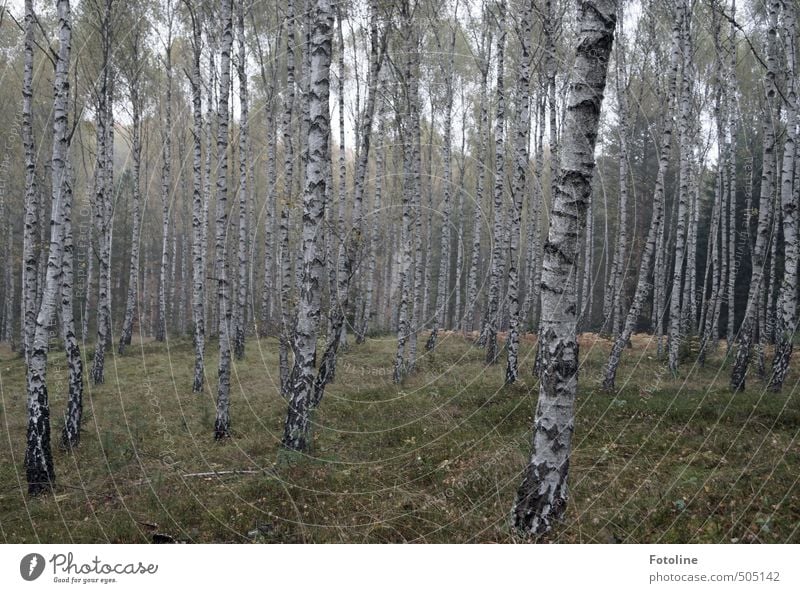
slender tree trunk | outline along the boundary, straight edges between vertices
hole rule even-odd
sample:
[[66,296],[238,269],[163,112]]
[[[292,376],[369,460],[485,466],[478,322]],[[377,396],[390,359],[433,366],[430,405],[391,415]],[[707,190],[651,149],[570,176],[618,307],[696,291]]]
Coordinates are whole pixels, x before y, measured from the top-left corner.
[[[118,351],[120,355],[124,354],[125,347],[131,344],[133,325],[138,312],[137,307],[139,295],[141,221],[140,202],[141,140],[141,84],[140,79],[141,71],[138,66],[134,66],[134,70],[128,81],[132,112],[132,144],[131,148],[132,168],[131,223],[131,252],[130,256],[128,288],[123,322],[119,340]],[[131,34],[135,37],[132,43],[132,60],[137,64],[140,58],[139,53],[141,39],[139,28]]]
[[393,379],[395,383],[400,383],[413,369],[414,362],[413,354],[409,351],[405,357],[406,343],[411,341],[410,337],[416,334],[414,311],[417,299],[410,299],[413,287],[411,282],[416,282],[416,272],[413,279],[410,275],[413,259],[412,250],[414,235],[412,225],[415,217],[419,216],[416,194],[418,186],[415,182],[415,177],[418,172],[417,166],[419,128],[414,113],[418,106],[418,101],[416,81],[418,58],[418,33],[406,4],[402,16],[404,20],[404,49],[406,56],[402,81],[405,93],[405,108],[404,121],[398,121],[398,127],[402,133],[403,156],[403,204],[400,240],[400,259],[399,274],[400,294],[397,331],[397,349],[394,366]]
[[192,25],[192,45],[193,49],[191,83],[192,96],[193,178],[192,207],[192,298],[191,303],[195,360],[192,387],[193,393],[200,393],[203,389],[205,378],[205,300],[204,231],[204,199],[202,169],[202,143],[203,127],[201,62],[202,46],[201,29],[199,17],[188,3]]
[[574,293],[569,292],[569,278],[577,273],[577,239],[582,235],[582,224],[590,195],[594,163],[594,153],[609,56],[612,47],[616,17],[616,0],[595,1],[585,0],[579,4],[577,51],[570,88],[565,119],[563,125],[559,175],[545,251],[542,281],[542,333],[539,340],[542,357],[540,392],[534,422],[533,449],[512,512],[514,527],[525,534],[536,535],[548,532],[565,515],[567,500],[567,481],[574,421],[574,402],[577,389],[578,349],[576,334],[577,311]]
[[[461,326],[463,318],[462,309],[462,302],[463,296],[462,281],[464,261],[465,216],[464,201],[465,192],[464,187],[464,180],[466,168],[465,153],[466,134],[462,132],[462,140],[460,153],[461,157],[459,167],[459,181],[457,185],[458,199],[457,211],[458,215],[458,225],[454,287],[455,293],[454,306],[451,312],[451,322],[449,328],[454,329]],[[466,130],[467,112],[465,108],[462,117],[462,130]]]
[[71,170],[68,151],[67,150],[65,176],[62,193],[62,230],[63,241],[62,246],[61,309],[62,336],[66,353],[68,372],[68,397],[61,442],[63,447],[67,449],[75,448],[79,445],[83,405],[83,363],[76,333],[73,308],[73,287],[74,275],[73,271],[74,249],[71,218],[72,206],[72,190],[74,177]]
[[221,0],[221,38],[220,77],[218,109],[217,152],[217,185],[215,241],[215,258],[216,264],[219,348],[218,387],[214,433],[215,441],[230,437],[230,408],[231,318],[230,289],[228,279],[228,266],[226,244],[226,233],[228,222],[227,204],[228,188],[229,100],[231,78],[230,67],[233,40],[232,21],[232,0]]
[[322,250],[318,249],[324,218],[327,185],[326,172],[330,165],[329,144],[329,93],[332,46],[333,9],[329,0],[315,0],[310,49],[313,57],[311,61],[309,103],[310,125],[308,129],[308,160],[305,169],[305,185],[303,203],[302,249],[303,255],[303,280],[298,306],[293,346],[295,360],[291,375],[291,393],[282,443],[288,450],[305,451],[309,445],[309,418],[314,396],[314,372],[318,329],[321,311],[321,274],[323,266]]
[[[94,225],[90,223],[86,247],[86,253],[87,267],[83,300],[83,306],[81,324],[81,337],[84,342],[89,338],[89,322],[91,307],[92,286],[94,277],[94,264],[95,260],[94,243]],[[94,211],[95,206],[91,206],[91,217],[94,221],[95,216]],[[94,190],[90,188],[89,191],[94,193]],[[93,186],[97,183],[94,179]]]
[[736,355],[731,374],[731,390],[736,391],[743,391],[755,332],[755,323],[758,318],[760,295],[764,287],[763,280],[771,210],[776,138],[775,132],[776,120],[775,104],[777,91],[775,87],[777,43],[777,15],[779,2],[776,0],[769,3],[769,22],[767,34],[767,70],[765,78],[765,106],[766,110],[763,134],[762,178],[756,239],[752,252],[752,269],[747,304],[739,331]]
[[476,166],[478,170],[474,200],[472,239],[472,247],[470,259],[470,265],[467,280],[467,291],[466,308],[462,328],[464,332],[473,331],[475,326],[475,312],[478,300],[478,265],[480,257],[482,224],[485,220],[482,207],[486,173],[486,166],[485,161],[488,156],[489,128],[489,115],[487,102],[489,65],[491,58],[491,37],[486,26],[483,33],[481,50],[483,54],[478,59],[478,64],[481,71],[482,80],[479,103],[480,120],[478,124],[479,147]]
[[[25,185],[22,283],[23,297],[23,352],[27,363],[36,327],[36,308],[38,280],[39,255],[36,244],[39,231],[39,193],[36,184],[36,149],[33,131],[32,112],[33,90],[33,55],[35,15],[33,9],[33,0],[25,0],[25,31],[23,80],[22,133],[25,156]],[[8,299],[13,292],[9,292]]]
[[173,16],[171,2],[166,3],[166,16],[168,23],[167,39],[164,59],[166,82],[166,92],[163,115],[164,119],[164,126],[161,133],[162,147],[161,192],[162,218],[162,235],[158,303],[158,322],[156,334],[156,341],[166,341],[167,329],[167,270],[169,259],[168,249],[169,239],[172,179],[171,173],[172,99],[172,20]]
[[[728,101],[727,110],[730,137],[728,179],[729,198],[728,277],[727,293],[728,309],[727,337],[726,342],[729,353],[734,340],[735,322],[735,289],[738,266],[736,218],[737,214],[736,207],[737,202],[736,179],[737,125],[737,120],[735,116],[738,88],[736,71],[737,63],[736,40],[736,28],[734,22],[730,23],[730,39],[728,75]],[[731,16],[735,19],[735,0],[731,1]]]
[[378,137],[379,142],[376,152],[376,174],[374,183],[373,222],[369,247],[369,259],[367,271],[366,292],[361,326],[356,336],[356,343],[362,343],[367,335],[372,315],[375,273],[377,262],[377,251],[380,238],[380,223],[383,217],[382,206],[382,187],[385,170],[384,151],[385,144],[384,139],[385,129],[383,109],[379,112]]
[[[679,22],[675,19],[672,35],[670,65],[668,76],[668,100],[665,111],[662,127],[658,169],[653,196],[653,211],[639,267],[637,284],[633,298],[620,334],[616,336],[606,367],[603,383],[603,388],[608,391],[614,391],[616,375],[623,350],[629,341],[643,306],[655,286],[648,281],[664,223],[664,175],[669,164],[673,131],[672,113],[677,103],[677,85],[679,60],[681,55]],[[653,269],[653,276],[657,275],[657,270]],[[656,307],[656,298],[652,306]]]
[[542,175],[544,164],[544,135],[546,111],[546,96],[543,92],[538,109],[538,130],[537,134],[533,196],[533,202],[529,224],[532,228],[532,236],[530,244],[530,267],[528,279],[529,295],[524,310],[528,317],[527,328],[536,327],[536,310],[540,303],[542,252],[542,219],[545,208],[544,197],[544,189]]
[[[215,108],[214,93],[217,83],[215,55],[218,48],[211,38],[209,42],[208,60],[209,74],[207,97],[205,132],[205,146],[204,179],[201,232],[201,258],[202,277],[204,278],[208,270],[208,236],[210,225],[210,207],[212,196],[212,178],[214,173],[212,167],[214,159],[215,143],[213,124],[216,115]],[[218,325],[215,314],[217,307],[211,305],[215,297],[215,290],[206,291],[204,286],[204,299],[203,306],[205,319],[204,324],[210,331],[212,335]]]
[[287,74],[286,91],[281,126],[282,130],[284,155],[283,198],[281,202],[281,213],[279,225],[280,253],[280,295],[281,329],[279,341],[279,359],[281,391],[284,396],[289,395],[289,357],[288,352],[291,339],[291,321],[292,317],[291,288],[292,275],[289,246],[289,229],[292,201],[291,197],[294,167],[294,151],[292,135],[292,122],[295,94],[295,59],[294,55],[295,29],[294,0],[287,0],[286,17],[287,40],[286,53],[286,68]]
[[249,131],[249,107],[246,66],[244,15],[245,9],[244,0],[239,0],[237,12],[237,37],[239,58],[237,68],[239,83],[240,118],[239,125],[239,174],[240,178],[238,196],[239,209],[237,258],[238,262],[237,298],[234,319],[234,354],[239,361],[245,354],[247,302],[249,288],[248,279],[248,243],[249,235],[248,212],[249,198],[248,173],[250,148]]
[[675,257],[670,303],[669,348],[669,368],[673,375],[677,374],[679,359],[679,351],[682,340],[681,331],[681,301],[683,282],[683,272],[686,261],[687,212],[690,200],[690,155],[691,149],[689,128],[690,124],[692,83],[691,78],[691,35],[690,22],[691,14],[688,0],[683,0],[679,10],[682,32],[681,50],[682,54],[682,80],[680,97],[680,125],[679,138],[680,160],[678,205],[676,226]]
[[69,149],[68,124],[69,82],[68,78],[71,43],[71,23],[70,4],[68,0],[58,0],[57,7],[59,30],[59,44],[54,81],[52,165],[52,208],[50,229],[51,235],[46,277],[27,367],[28,390],[27,407],[28,411],[27,438],[25,464],[29,495],[34,496],[50,491],[55,478],[50,441],[50,412],[46,377],[50,330],[56,320],[57,302],[61,294],[63,240],[62,222],[67,153]]
[[629,158],[628,147],[628,105],[627,78],[624,39],[624,25],[623,20],[618,12],[617,25],[618,29],[615,47],[617,59],[616,80],[616,87],[618,106],[620,153],[619,154],[619,193],[617,227],[617,241],[612,266],[611,281],[609,285],[611,300],[609,314],[613,321],[612,328],[614,336],[619,336],[622,330],[623,314],[623,296],[627,263],[627,211],[628,189],[628,162]]
[[[335,376],[338,349],[346,345],[346,316],[349,305],[350,288],[353,275],[359,267],[364,253],[363,198],[369,159],[373,119],[378,93],[378,81],[387,39],[385,33],[379,38],[378,23],[378,5],[376,0],[371,0],[370,5],[370,66],[367,102],[362,122],[357,128],[358,138],[357,162],[353,184],[352,231],[341,247],[342,256],[338,258],[336,286],[331,288],[336,292],[337,309],[331,318],[329,336],[316,379],[312,404],[315,408],[322,399],[325,387]],[[346,189],[344,180],[345,169],[340,161],[340,189],[339,216],[340,228],[343,227],[344,202],[343,193]],[[343,139],[340,133],[340,153],[343,152]],[[342,113],[340,111],[340,130],[343,129]],[[344,89],[339,88],[341,95]]]
[[527,174],[529,162],[530,98],[530,78],[532,54],[531,49],[531,36],[533,0],[528,0],[523,3],[519,21],[519,34],[521,53],[515,96],[516,104],[516,134],[514,143],[515,163],[512,186],[512,201],[511,208],[508,283],[509,329],[507,343],[507,362],[505,376],[505,384],[514,383],[518,377],[518,361],[520,318],[518,261],[520,245],[520,228],[524,200],[523,196],[527,189]]
[[113,79],[111,71],[111,20],[112,0],[105,0],[104,11],[102,18],[102,34],[103,58],[97,115],[98,119],[98,148],[95,179],[95,217],[98,234],[99,252],[97,318],[97,336],[92,371],[92,379],[95,384],[102,384],[104,380],[105,351],[109,342],[111,330],[111,288],[110,277],[112,230],[113,190],[113,105],[114,98]]
[[490,262],[490,279],[487,310],[482,335],[486,342],[486,364],[493,364],[498,361],[497,335],[502,287],[502,280],[504,276],[503,235],[506,222],[504,201],[505,177],[504,167],[505,159],[505,100],[504,77],[504,61],[506,30],[506,7],[505,0],[499,0],[498,5],[497,73],[496,86],[496,110],[494,126],[495,158],[494,185],[493,203],[494,207],[492,244]]
[[[442,222],[440,242],[440,253],[439,268],[437,277],[436,308],[433,318],[433,325],[426,349],[430,351],[435,349],[440,328],[445,326],[449,284],[452,234],[451,228],[452,172],[451,162],[452,156],[452,103],[448,101],[444,107],[444,122],[442,155],[443,167],[443,179]],[[447,65],[443,68],[445,90],[448,97],[454,96],[453,79],[455,52],[456,31],[452,28],[448,50],[449,59]]]
[[[796,6],[790,2],[784,2],[783,8],[784,42],[786,58],[787,101],[787,126],[782,164],[780,188],[780,197],[783,231],[784,259],[784,272],[781,284],[777,320],[776,342],[770,386],[773,391],[780,391],[785,380],[793,347],[793,342],[797,321],[797,276],[800,253],[798,247],[797,224],[797,201],[793,184],[797,158],[796,137],[798,124],[796,88]],[[777,230],[772,238],[777,243]]]

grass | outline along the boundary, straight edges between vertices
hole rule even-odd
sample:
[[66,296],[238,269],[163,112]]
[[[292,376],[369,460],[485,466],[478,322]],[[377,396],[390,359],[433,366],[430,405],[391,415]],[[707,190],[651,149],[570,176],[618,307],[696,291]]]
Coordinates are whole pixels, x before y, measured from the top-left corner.
[[[509,512],[529,450],[531,422],[538,386],[530,372],[534,346],[532,339],[523,339],[521,382],[503,387],[504,356],[495,368],[483,365],[483,351],[460,335],[444,334],[436,351],[421,358],[419,372],[398,388],[390,382],[395,340],[381,337],[351,348],[341,357],[338,373],[314,419],[314,450],[308,455],[289,454],[279,449],[286,404],[276,389],[277,347],[275,339],[249,340],[245,359],[235,363],[232,394],[232,440],[213,442],[215,343],[207,351],[209,385],[203,394],[191,394],[192,346],[188,340],[137,344],[124,356],[107,357],[106,385],[88,388],[81,446],[75,453],[54,450],[57,484],[54,494],[33,500],[26,496],[23,467],[25,423],[24,364],[6,347],[0,350],[0,537],[6,542],[151,542],[157,533],[192,542],[521,542],[508,526]],[[581,338],[582,363],[570,479],[570,504],[565,523],[543,541],[568,542],[800,542],[800,396],[795,386],[800,375],[792,371],[783,394],[765,392],[763,383],[750,377],[747,393],[734,395],[727,390],[729,371],[722,346],[701,370],[686,359],[676,380],[669,375],[648,336],[636,336],[618,373],[619,392],[612,396],[599,391],[599,380],[610,343],[592,334]],[[54,437],[60,433],[67,386],[63,353],[54,352],[49,372]]]

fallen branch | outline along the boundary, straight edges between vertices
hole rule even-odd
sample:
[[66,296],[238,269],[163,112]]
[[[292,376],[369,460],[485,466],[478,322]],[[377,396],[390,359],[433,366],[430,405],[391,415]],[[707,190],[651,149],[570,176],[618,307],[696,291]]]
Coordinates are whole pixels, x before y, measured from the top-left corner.
[[230,475],[255,475],[269,472],[269,470],[226,470],[224,471],[217,471],[183,474],[182,478],[206,478]]

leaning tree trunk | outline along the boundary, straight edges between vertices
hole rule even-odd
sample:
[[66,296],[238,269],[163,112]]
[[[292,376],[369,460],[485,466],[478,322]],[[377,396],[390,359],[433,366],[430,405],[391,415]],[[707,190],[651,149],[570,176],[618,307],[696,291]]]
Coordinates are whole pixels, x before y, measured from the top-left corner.
[[512,513],[515,528],[525,534],[536,535],[548,532],[564,517],[567,501],[567,481],[574,421],[574,402],[577,389],[578,349],[576,334],[577,310],[576,295],[568,288],[577,271],[577,259],[581,228],[591,191],[595,148],[609,56],[612,47],[616,17],[616,0],[584,0],[579,4],[577,49],[566,112],[563,124],[557,192],[554,196],[542,275],[542,317],[540,343],[542,362],[539,400],[534,421],[533,449]]
[[309,444],[309,415],[313,406],[317,339],[321,308],[321,274],[323,266],[322,250],[318,249],[324,217],[327,185],[326,175],[329,165],[329,81],[332,47],[333,10],[329,0],[315,0],[311,50],[312,55],[309,86],[309,99],[308,158],[305,169],[305,185],[303,203],[302,249],[303,255],[303,280],[297,311],[293,345],[295,360],[291,375],[291,392],[282,445],[289,450],[305,451]]
[[762,175],[756,239],[752,252],[752,269],[747,304],[738,335],[738,345],[732,370],[730,386],[733,391],[743,391],[753,343],[755,322],[759,312],[760,293],[763,289],[763,279],[770,220],[775,159],[776,129],[776,110],[775,106],[777,90],[775,83],[777,52],[776,46],[778,1],[772,1],[769,6],[769,24],[767,34],[767,69],[764,82],[766,110],[763,137]]
[[531,64],[531,36],[533,0],[526,0],[523,5],[519,23],[519,33],[521,52],[516,91],[516,135],[514,144],[515,164],[513,175],[510,233],[508,284],[509,322],[509,330],[507,342],[507,363],[505,377],[506,384],[514,383],[518,377],[519,328],[520,322],[518,255],[520,245],[520,232],[521,220],[529,159],[529,131],[530,127],[529,100]]
[[[668,75],[668,94],[661,137],[659,161],[653,197],[653,211],[639,267],[637,284],[633,298],[620,334],[617,335],[606,365],[603,383],[603,388],[608,391],[613,391],[617,371],[623,350],[629,341],[643,306],[654,286],[648,280],[664,222],[664,179],[670,158],[673,130],[672,114],[677,102],[676,96],[679,60],[681,55],[680,46],[680,30],[678,22],[675,18],[672,36],[670,67]],[[657,306],[654,299],[653,307]],[[652,274],[656,275],[657,269]]]
[[[796,164],[796,132],[798,123],[796,100],[796,12],[793,3],[784,3],[784,39],[786,58],[787,92],[787,127],[782,164],[780,192],[784,244],[784,271],[779,300],[779,309],[777,318],[776,343],[770,387],[774,391],[780,391],[785,380],[793,347],[793,341],[797,320],[797,274],[800,255],[798,248],[797,223],[797,202],[793,187],[793,183]],[[772,241],[777,240],[777,234]]]
[[71,23],[70,4],[68,0],[59,0],[57,6],[59,26],[59,46],[54,79],[52,172],[52,206],[50,226],[51,236],[46,275],[27,368],[28,390],[27,406],[28,410],[27,439],[25,458],[26,475],[29,494],[33,496],[50,491],[55,478],[50,441],[50,412],[46,376],[50,331],[56,320],[57,302],[61,295],[60,286],[62,274],[62,249],[63,243],[62,222],[66,166],[66,161],[69,148],[68,123],[69,81],[68,77],[71,45]]
[[217,153],[217,187],[215,241],[215,261],[216,265],[219,347],[218,386],[214,432],[215,441],[230,437],[231,322],[231,309],[226,246],[226,233],[228,222],[227,204],[228,146],[230,75],[231,54],[233,41],[232,22],[232,0],[221,0],[221,23],[222,27],[220,65],[220,78],[218,108]]

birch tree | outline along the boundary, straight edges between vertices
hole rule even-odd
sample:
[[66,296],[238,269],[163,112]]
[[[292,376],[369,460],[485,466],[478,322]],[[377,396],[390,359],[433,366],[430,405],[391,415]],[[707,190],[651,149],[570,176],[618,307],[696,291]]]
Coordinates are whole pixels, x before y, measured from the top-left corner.
[[682,341],[681,330],[681,301],[683,282],[683,272],[685,260],[687,225],[687,214],[690,199],[690,156],[691,148],[689,134],[691,107],[691,41],[690,22],[691,14],[688,0],[683,0],[678,10],[678,17],[681,21],[681,52],[682,56],[680,106],[679,149],[680,153],[678,203],[676,227],[675,258],[670,304],[669,349],[669,367],[673,375],[677,374],[679,349]]
[[217,121],[217,182],[215,226],[215,275],[217,279],[218,332],[219,344],[218,385],[214,431],[215,440],[227,439],[230,435],[231,318],[230,288],[228,278],[228,263],[226,249],[226,233],[228,222],[227,202],[228,188],[227,177],[228,171],[229,99],[231,76],[231,54],[233,42],[232,18],[233,0],[221,0],[220,7],[221,40],[220,45],[220,76]]
[[[677,86],[681,53],[681,32],[679,19],[675,18],[673,22],[669,67],[667,75],[667,100],[662,126],[658,166],[653,195],[653,209],[638,272],[637,285],[620,334],[616,335],[606,366],[603,382],[603,388],[608,391],[613,391],[617,371],[623,350],[629,341],[643,306],[654,288],[654,283],[648,282],[664,224],[665,191],[664,186],[666,172],[669,164],[673,132],[673,111],[677,103]],[[657,275],[657,269],[653,269],[653,276]],[[656,304],[654,297],[654,309]]]
[[202,391],[205,379],[205,326],[206,322],[205,309],[205,256],[204,232],[205,218],[204,211],[207,207],[204,203],[202,164],[203,118],[202,107],[202,80],[201,73],[202,39],[200,16],[191,1],[186,1],[192,27],[192,70],[190,79],[192,95],[193,178],[192,211],[192,316],[195,359],[192,388],[195,393]]
[[505,161],[505,100],[504,77],[504,59],[506,35],[506,7],[505,0],[499,0],[497,9],[498,33],[497,42],[496,109],[494,126],[495,158],[494,168],[493,217],[493,227],[490,262],[490,279],[487,309],[481,339],[486,341],[486,364],[494,364],[497,360],[498,355],[497,344],[497,328],[504,271],[503,242],[503,235],[506,223],[505,218],[504,191],[505,187],[504,169]]
[[24,60],[23,73],[22,135],[25,158],[25,182],[22,285],[23,295],[23,351],[27,362],[29,356],[36,324],[36,306],[37,296],[39,256],[36,244],[39,231],[39,193],[36,183],[36,148],[33,130],[32,112],[33,92],[32,88],[33,76],[35,21],[33,6],[33,0],[25,0]]
[[309,98],[308,159],[305,169],[302,240],[303,264],[302,284],[295,326],[293,347],[295,359],[291,375],[291,391],[282,444],[287,449],[301,451],[306,450],[309,444],[309,431],[310,411],[313,405],[317,338],[321,307],[321,272],[323,267],[322,252],[318,247],[324,214],[327,184],[326,173],[330,165],[329,144],[329,121],[330,69],[332,50],[333,8],[329,0],[314,0],[311,39],[311,65],[309,75]]
[[508,280],[508,295],[510,323],[507,344],[507,364],[505,378],[507,384],[515,383],[518,376],[518,357],[520,316],[518,259],[521,219],[523,207],[523,195],[527,188],[526,183],[529,160],[529,124],[530,120],[529,105],[531,61],[532,57],[531,46],[531,35],[533,4],[531,0],[524,0],[518,26],[518,33],[521,49],[520,61],[515,94],[516,102],[516,127],[514,143],[515,166],[513,171]]
[[778,1],[772,0],[768,7],[767,49],[767,68],[764,81],[765,97],[765,114],[763,128],[762,172],[756,238],[752,251],[752,267],[747,303],[738,335],[738,343],[734,362],[731,372],[730,386],[733,391],[743,391],[755,333],[755,326],[760,310],[761,294],[765,286],[764,267],[769,236],[769,223],[772,209],[775,160],[776,136],[775,132],[777,89],[776,85],[777,55]]
[[[442,212],[443,220],[441,229],[439,266],[437,278],[437,286],[435,310],[433,317],[433,326],[425,349],[430,351],[435,350],[439,329],[445,325],[446,315],[446,306],[448,282],[450,273],[451,223],[452,206],[451,202],[452,188],[452,169],[451,165],[452,155],[452,116],[453,106],[450,98],[454,96],[454,69],[456,34],[456,28],[451,23],[449,44],[446,50],[442,48],[437,34],[436,38],[437,46],[442,53],[449,56],[448,60],[442,67],[446,100],[444,107],[444,120],[442,156],[443,166],[443,189]],[[455,3],[453,18],[458,19],[458,2]]]
[[125,70],[131,107],[131,148],[132,170],[131,225],[131,248],[127,297],[118,348],[119,354],[123,354],[126,346],[130,345],[139,296],[141,217],[140,178],[142,145],[141,141],[142,125],[142,72],[144,63],[141,52],[142,30],[139,20],[130,38],[129,57]]
[[167,0],[165,8],[166,30],[165,51],[163,60],[166,80],[166,91],[163,101],[163,110],[162,114],[164,125],[161,129],[161,139],[162,157],[161,180],[162,232],[160,267],[159,272],[158,313],[158,324],[155,338],[158,342],[166,340],[167,324],[167,271],[169,259],[168,253],[171,211],[172,187],[171,161],[172,157],[171,147],[172,125],[172,63],[173,21],[174,16],[171,0]]
[[94,384],[104,384],[105,353],[111,334],[111,261],[113,198],[114,180],[113,175],[114,135],[113,131],[114,75],[112,63],[112,34],[113,0],[104,0],[100,20],[101,66],[98,85],[95,89],[97,128],[97,152],[94,179],[94,211],[98,245],[98,289],[97,312],[97,333],[94,358],[91,373]]
[[397,347],[392,378],[396,384],[402,382],[412,369],[413,359],[406,351],[407,343],[415,332],[413,311],[416,303],[411,299],[412,284],[417,280],[410,277],[413,258],[412,252],[413,234],[412,226],[415,213],[415,194],[417,187],[414,181],[417,152],[417,139],[419,135],[418,119],[415,119],[415,111],[418,106],[417,74],[419,45],[418,32],[412,16],[412,10],[409,2],[403,2],[401,6],[401,15],[404,33],[403,44],[405,56],[401,82],[403,89],[405,109],[402,120],[398,120],[398,128],[402,136],[403,170],[402,217],[400,239],[400,260],[399,273],[400,295],[398,306],[397,337]]
[[240,0],[237,9],[237,30],[238,56],[237,71],[239,82],[240,119],[239,126],[239,177],[238,200],[239,207],[237,260],[238,264],[237,295],[234,322],[234,353],[237,359],[243,359],[245,350],[247,298],[248,294],[248,240],[249,236],[248,213],[249,200],[248,171],[250,156],[248,83],[246,68],[245,36],[244,19],[245,11],[244,0]]
[[[492,34],[489,26],[484,26],[475,59],[481,75],[481,81],[478,111],[479,115],[478,129],[479,143],[477,159],[477,176],[474,203],[472,237],[472,248],[470,258],[470,264],[467,279],[467,289],[466,308],[462,330],[465,332],[474,330],[475,311],[478,298],[478,266],[480,258],[482,225],[484,221],[482,207],[486,173],[486,166],[485,161],[488,156],[489,128],[488,91],[488,79],[491,57]],[[486,8],[484,5],[484,22]]]
[[791,2],[784,2],[782,6],[783,10],[783,41],[785,53],[786,105],[786,118],[787,122],[780,181],[780,202],[784,243],[784,271],[781,284],[777,320],[776,343],[770,387],[774,391],[780,391],[785,380],[793,347],[793,340],[797,322],[797,274],[800,257],[797,232],[797,201],[794,186],[797,155],[796,146],[798,119],[797,107],[796,72],[797,39],[796,32],[796,5]]
[[28,392],[27,403],[28,416],[25,459],[26,475],[29,495],[36,496],[50,491],[55,479],[50,439],[50,410],[47,385],[47,364],[51,326],[55,325],[58,301],[61,295],[63,241],[62,224],[64,193],[67,155],[69,148],[68,123],[69,93],[69,68],[71,44],[71,10],[69,0],[58,0],[57,4],[59,44],[54,81],[53,120],[53,137],[51,167],[52,181],[52,202],[50,226],[50,244],[45,282],[27,367]]
[[578,345],[576,336],[577,306],[575,294],[569,291],[570,277],[577,273],[577,255],[587,203],[590,196],[594,162],[594,154],[609,57],[613,42],[616,17],[616,0],[583,0],[578,7],[576,52],[563,128],[557,191],[554,197],[542,274],[542,316],[540,346],[542,360],[539,399],[534,421],[533,449],[512,512],[514,527],[523,533],[537,535],[548,532],[564,517],[567,501],[567,480],[574,420],[574,400],[577,389]]
[[294,55],[295,35],[295,23],[294,0],[287,0],[286,19],[287,42],[286,47],[286,90],[281,123],[284,157],[283,180],[283,196],[281,200],[281,211],[279,224],[280,296],[281,329],[279,340],[279,366],[281,389],[282,394],[287,396],[289,392],[289,361],[288,352],[290,344],[291,320],[292,305],[290,301],[292,276],[289,247],[289,229],[291,209],[291,197],[294,168],[294,151],[292,135],[292,122],[295,94],[295,59]]
[[[73,175],[69,159],[69,153],[67,148],[62,194],[62,210],[61,214],[62,224],[62,251],[60,300],[61,334],[66,354],[68,373],[68,394],[61,443],[64,448],[70,450],[79,445],[83,408],[83,362],[76,332],[73,304],[74,260],[74,246],[72,228]],[[69,93],[68,87],[64,92]]]

